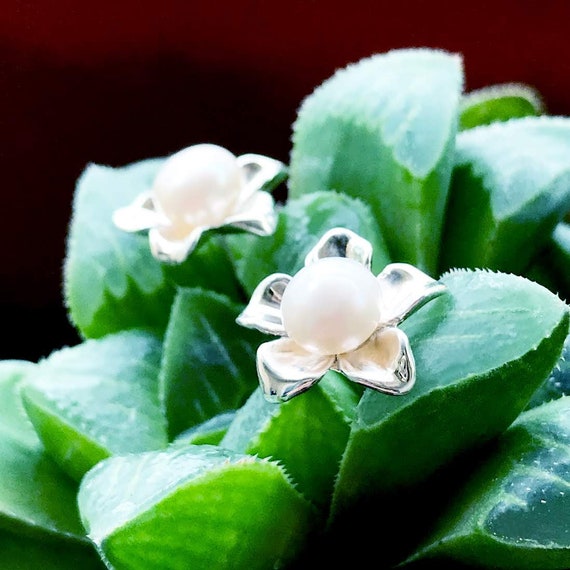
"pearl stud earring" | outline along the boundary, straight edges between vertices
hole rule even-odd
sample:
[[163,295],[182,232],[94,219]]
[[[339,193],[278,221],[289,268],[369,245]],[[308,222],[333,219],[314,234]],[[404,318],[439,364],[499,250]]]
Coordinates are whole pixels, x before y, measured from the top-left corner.
[[330,369],[341,372],[351,380],[370,388],[393,395],[405,394],[413,387],[415,380],[415,363],[407,336],[396,326],[413,312],[445,291],[444,286],[413,266],[405,263],[391,263],[376,277],[371,273],[372,245],[366,240],[345,228],[335,228],[326,233],[305,258],[305,267],[292,277],[281,272],[268,276],[256,288],[247,307],[236,320],[243,326],[283,337],[263,344],[257,350],[257,368],[261,387],[266,398],[273,402],[286,401],[312,387]]
[[271,182],[279,183],[285,176],[285,165],[281,162],[258,154],[246,154],[237,157],[223,147],[211,144],[198,144],[181,150],[167,158],[155,178],[151,188],[137,197],[133,203],[114,212],[113,222],[119,229],[129,232],[149,231],[149,240],[152,253],[158,260],[171,263],[181,263],[194,250],[204,232],[215,229],[228,231],[242,230],[263,236],[271,235],[275,230],[277,219],[273,197],[261,188]]

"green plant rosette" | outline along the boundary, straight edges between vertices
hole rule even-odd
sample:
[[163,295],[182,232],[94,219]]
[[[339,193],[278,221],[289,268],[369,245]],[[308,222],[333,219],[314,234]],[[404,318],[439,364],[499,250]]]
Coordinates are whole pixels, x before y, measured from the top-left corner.
[[[0,362],[0,458],[0,566],[8,570],[94,568],[121,570],[252,569],[335,567],[346,557],[359,566],[373,558],[376,569],[401,567],[566,570],[570,565],[568,350],[570,312],[566,301],[569,289],[570,118],[549,116],[539,94],[530,86],[506,83],[466,94],[462,56],[438,50],[408,49],[373,55],[336,72],[303,100],[294,124],[285,200],[277,204],[277,228],[271,236],[209,231],[184,263],[169,266],[152,257],[145,232],[123,233],[112,224],[112,212],[149,190],[163,159],[152,159],[118,168],[89,165],[77,183],[63,275],[63,299],[82,341],[73,347],[58,347],[38,362]],[[349,382],[343,374],[330,370],[312,389],[280,405],[265,401],[256,374],[256,348],[275,337],[242,327],[236,322],[259,282],[272,273],[295,274],[324,232],[339,227],[351,230],[371,243],[374,275],[391,262],[411,263],[445,285],[445,292],[416,311],[399,326],[409,339],[416,365],[416,386],[398,398]]]

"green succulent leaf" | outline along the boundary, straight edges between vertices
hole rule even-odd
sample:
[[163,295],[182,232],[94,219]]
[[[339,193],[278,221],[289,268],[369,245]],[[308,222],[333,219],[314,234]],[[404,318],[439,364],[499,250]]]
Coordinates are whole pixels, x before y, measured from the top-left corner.
[[231,452],[214,446],[202,445],[107,459],[85,476],[79,492],[79,506],[89,535],[115,570],[141,570],[202,568],[263,570],[280,567],[294,556],[302,546],[314,523],[315,514],[311,506],[294,487],[281,467],[275,463]]
[[533,395],[529,403],[528,408],[534,408],[544,403],[561,397],[566,395],[570,395],[570,336],[568,336],[565,342],[560,359],[546,380]]
[[23,391],[23,399],[28,414],[47,451],[63,470],[78,481],[99,461],[113,454],[131,453],[162,448],[167,445],[166,424],[159,401],[158,380],[162,346],[160,340],[149,332],[132,330],[113,334],[100,339],[91,339],[74,347],[54,352],[51,356],[38,364],[34,372],[28,376]]
[[98,555],[95,549],[90,546],[75,544],[68,541],[40,541],[35,537],[18,535],[0,530],[0,569],[5,570],[78,570],[103,570],[107,568]]
[[367,58],[338,71],[306,98],[301,107],[294,127],[289,176],[290,196],[295,197],[317,191],[332,190],[357,197],[369,204],[381,227],[393,260],[412,263],[431,274],[435,272],[448,188],[453,162],[454,141],[457,128],[458,105],[463,86],[462,58],[436,49],[396,50]]
[[451,185],[442,252],[442,269],[457,267],[488,268],[507,272],[522,273],[547,240],[570,206],[570,118],[530,117],[464,131],[457,136],[456,164]]
[[338,373],[328,372],[318,385],[299,397],[279,405],[267,402],[263,396],[261,390],[256,390],[245,405],[236,415],[220,445],[237,451],[278,460],[293,478],[304,495],[322,507],[328,504],[332,495],[333,484],[338,470],[338,465],[346,444],[360,391],[351,386]]
[[84,171],[78,182],[75,194],[64,269],[64,293],[71,320],[86,338],[96,338],[128,328],[149,328],[161,335],[166,328],[175,291],[175,284],[202,286],[230,294],[236,294],[236,280],[221,239],[217,236],[205,238],[184,264],[173,267],[160,263],[151,254],[146,233],[132,234],[117,229],[112,222],[113,211],[128,205],[140,194],[150,189],[157,171],[162,163],[162,159],[151,159],[120,168],[91,165]]
[[414,389],[404,396],[392,397],[368,389],[360,400],[335,489],[334,505],[337,511],[371,493],[406,488],[422,480],[463,451],[490,439],[505,430],[527,405],[539,385],[543,382],[559,359],[569,326],[569,307],[542,286],[521,277],[484,271],[459,270],[446,274],[441,280],[449,289],[445,295],[432,301],[404,322],[402,328],[408,335],[416,363],[417,379]]
[[88,547],[76,504],[77,487],[45,453],[23,408],[20,396],[21,382],[35,367],[32,363],[20,361],[1,361],[0,366],[0,528],[15,533],[62,544],[81,543]]
[[492,456],[470,478],[442,518],[433,534],[409,561],[430,558],[449,558],[478,566],[507,569],[550,570],[564,570],[570,567],[570,422],[570,397],[564,397],[522,414],[501,437]]
[[205,421],[186,430],[175,438],[174,443],[177,444],[190,445],[188,444],[199,445],[204,444],[219,445],[233,421],[237,412],[236,410],[223,412]]
[[544,105],[541,97],[535,89],[525,84],[508,83],[506,84],[494,85],[471,91],[462,98],[459,109],[460,113],[459,124],[459,129],[464,130],[501,121],[529,116],[538,116],[544,114]]
[[556,227],[551,237],[547,242],[545,247],[537,254],[533,263],[526,274],[530,278],[544,285],[568,302],[570,302],[570,223],[566,222],[561,222]]
[[360,200],[332,192],[315,192],[296,199],[289,199],[286,204],[279,208],[278,224],[274,235],[261,240],[245,235],[233,236],[228,241],[236,266],[237,275],[245,290],[251,294],[260,281],[272,273],[281,273],[294,274],[303,267],[305,257],[325,232],[335,227],[342,227],[353,231],[370,242],[373,248],[372,268],[379,273],[390,260],[379,228],[368,206]]
[[556,276],[555,278],[558,285],[554,291],[558,293],[563,299],[570,303],[570,223],[564,222],[557,225],[554,231],[550,241],[547,245],[548,251],[545,255],[549,261],[549,265]]
[[255,362],[257,347],[264,338],[259,332],[240,327],[235,321],[243,307],[216,293],[199,289],[180,288],[173,306],[172,315],[165,338],[161,374],[161,397],[168,421],[168,429],[171,438],[220,414],[240,407],[258,384]]

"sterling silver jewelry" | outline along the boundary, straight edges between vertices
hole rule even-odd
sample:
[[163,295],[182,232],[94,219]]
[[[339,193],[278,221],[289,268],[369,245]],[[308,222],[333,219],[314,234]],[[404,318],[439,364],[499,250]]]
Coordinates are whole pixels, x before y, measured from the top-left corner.
[[113,215],[113,223],[120,229],[127,232],[149,231],[149,240],[151,252],[158,260],[169,263],[181,263],[194,250],[204,232],[216,229],[226,231],[246,231],[262,236],[270,235],[275,231],[277,220],[274,199],[270,193],[262,190],[264,186],[285,176],[285,165],[281,162],[258,154],[246,154],[237,157],[223,147],[211,144],[198,144],[184,149],[167,158],[155,178],[152,187],[138,196],[131,204],[115,211]]
[[409,392],[415,381],[415,363],[407,335],[396,327],[413,312],[445,291],[445,286],[410,264],[390,263],[376,278],[371,271],[372,246],[367,240],[344,228],[333,228],[324,235],[305,258],[305,265],[294,277],[279,272],[269,276],[256,287],[249,303],[236,320],[240,325],[283,337],[259,346],[257,353],[257,368],[260,384],[266,399],[272,402],[287,401],[314,386],[328,370],[336,370],[352,381],[387,394],[400,395]]

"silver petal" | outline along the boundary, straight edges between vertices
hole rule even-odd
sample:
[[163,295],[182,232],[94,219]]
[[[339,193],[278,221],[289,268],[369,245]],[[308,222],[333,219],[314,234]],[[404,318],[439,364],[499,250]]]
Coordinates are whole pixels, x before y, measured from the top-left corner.
[[412,265],[403,263],[394,263],[386,266],[377,278],[380,284],[382,295],[381,300],[382,322],[387,325],[395,325],[401,322],[411,314],[429,301],[445,292],[446,287]]
[[280,161],[258,154],[248,153],[237,157],[237,163],[244,173],[245,184],[241,194],[239,202],[243,203],[249,199],[255,192],[260,190],[265,185],[278,177],[284,177],[286,173],[286,165]]
[[358,262],[370,269],[373,251],[373,249],[370,242],[348,229],[337,227],[326,232],[306,256],[305,261],[305,266],[309,265],[323,258],[330,257],[345,257]]
[[286,401],[304,392],[316,384],[334,363],[336,357],[317,355],[307,352],[289,338],[283,338],[260,345],[257,352],[257,369],[260,383],[266,399],[271,402],[277,402]]
[[149,232],[149,240],[151,252],[154,257],[160,261],[168,263],[175,264],[185,261],[188,256],[196,247],[203,233],[210,228],[202,227],[198,227],[191,232],[187,237],[182,240],[170,240],[162,235],[159,228],[151,228]]
[[262,191],[257,191],[249,197],[249,199],[241,205],[238,212],[234,215],[229,217],[224,220],[224,225],[243,230],[248,231],[257,235],[266,236],[273,234],[277,225],[278,218],[273,197],[268,192]]
[[156,210],[151,192],[143,192],[129,205],[118,209],[113,212],[112,220],[115,226],[120,229],[127,232],[137,232],[150,229],[159,225],[165,222],[164,217]]
[[269,276],[261,281],[254,291],[248,304],[244,310],[236,320],[238,324],[250,328],[255,328],[267,334],[284,335],[285,333],[283,326],[280,306],[284,290],[291,279],[289,275],[280,273],[276,273]]
[[338,356],[338,369],[351,380],[370,388],[393,395],[399,395],[408,392],[413,386],[415,382],[415,363],[407,336],[401,330],[394,327],[388,327],[380,330],[358,349]]

